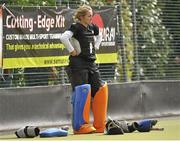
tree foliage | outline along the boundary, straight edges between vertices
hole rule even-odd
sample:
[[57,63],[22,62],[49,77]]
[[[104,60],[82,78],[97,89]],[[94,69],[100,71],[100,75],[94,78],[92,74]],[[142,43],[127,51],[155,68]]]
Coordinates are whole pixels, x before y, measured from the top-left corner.
[[179,58],[180,58],[180,22],[180,1],[174,0],[158,0],[158,5],[160,5],[163,13],[161,16],[163,20],[163,24],[165,25],[172,37],[171,42],[170,40],[171,46],[171,52],[169,55],[169,57],[167,69],[167,78],[179,79],[180,77],[180,65],[176,59]]
[[14,5],[29,6],[54,6],[58,3],[59,4],[61,3],[62,5],[67,4],[81,4],[86,3],[84,4],[98,5],[102,5],[106,4],[111,5],[115,3],[115,0],[5,0],[8,5]]
[[44,5],[53,6],[56,4],[56,0],[9,0],[8,3],[10,5],[14,5],[29,6],[46,6]]
[[167,64],[168,56],[170,50],[169,46],[170,36],[168,31],[164,25],[163,25],[161,17],[162,12],[160,8],[159,8],[157,4],[157,0],[145,1],[147,0],[138,0],[137,3],[137,21],[138,29],[137,27],[138,43],[139,66],[140,64],[139,72],[142,80],[143,79],[157,79],[161,78],[166,75],[165,74],[165,68]]

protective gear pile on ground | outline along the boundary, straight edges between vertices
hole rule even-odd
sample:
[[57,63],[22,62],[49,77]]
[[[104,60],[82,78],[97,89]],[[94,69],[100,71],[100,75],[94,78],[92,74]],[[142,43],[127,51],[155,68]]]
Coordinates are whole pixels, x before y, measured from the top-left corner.
[[144,132],[150,132],[152,130],[159,130],[163,131],[163,128],[154,128],[154,127],[157,123],[158,121],[157,120],[149,119],[145,119],[133,122],[131,122],[131,123],[124,120],[114,120],[109,117],[106,123],[106,127],[105,132],[107,135],[113,135],[118,134],[131,133],[135,131]]
[[50,128],[40,131],[40,128],[35,126],[26,126],[24,127],[23,127],[19,129],[16,132],[15,130],[15,135],[19,138],[33,138],[38,136],[43,137],[58,137],[67,136],[68,134],[68,130],[70,129],[66,126],[59,128]]

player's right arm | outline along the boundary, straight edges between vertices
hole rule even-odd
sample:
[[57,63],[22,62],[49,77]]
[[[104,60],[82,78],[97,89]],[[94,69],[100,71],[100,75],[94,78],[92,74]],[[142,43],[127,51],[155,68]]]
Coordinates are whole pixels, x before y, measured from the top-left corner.
[[72,38],[73,34],[73,32],[69,30],[65,31],[61,36],[60,39],[61,41],[67,49],[69,51],[70,55],[75,56],[77,55],[76,51],[70,42],[70,38]]

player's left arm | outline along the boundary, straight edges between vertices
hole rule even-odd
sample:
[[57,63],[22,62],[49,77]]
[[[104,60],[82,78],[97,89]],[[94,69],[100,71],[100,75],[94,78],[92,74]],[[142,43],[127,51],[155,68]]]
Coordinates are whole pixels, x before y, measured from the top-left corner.
[[98,50],[102,41],[102,34],[99,30],[99,29],[100,28],[95,25],[93,25],[94,34],[95,36],[94,35],[95,39],[95,43],[94,46],[96,50]]

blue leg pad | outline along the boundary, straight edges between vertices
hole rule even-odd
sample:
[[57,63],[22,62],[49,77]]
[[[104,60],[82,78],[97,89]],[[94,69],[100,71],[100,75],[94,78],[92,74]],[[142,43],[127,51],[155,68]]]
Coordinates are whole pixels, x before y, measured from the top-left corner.
[[[87,115],[86,114],[88,109],[90,109],[90,103],[88,106],[89,101],[90,101],[89,97],[91,89],[90,84],[86,84],[78,86],[75,87],[75,91],[73,93],[72,97],[73,113],[73,129],[75,130],[79,130],[81,126],[82,125],[86,123],[88,119],[85,119],[84,115],[89,116]],[[84,106],[87,105],[87,107]]]

